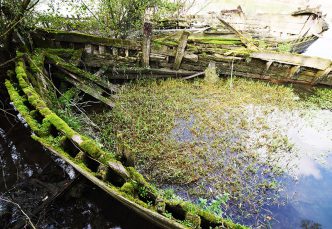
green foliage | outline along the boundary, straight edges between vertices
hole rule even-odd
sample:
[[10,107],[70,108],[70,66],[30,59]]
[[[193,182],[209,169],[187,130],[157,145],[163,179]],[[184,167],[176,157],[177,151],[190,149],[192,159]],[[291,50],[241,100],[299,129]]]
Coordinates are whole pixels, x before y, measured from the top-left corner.
[[9,47],[11,44],[14,32],[18,33],[22,36],[26,35],[26,27],[33,25],[31,20],[33,13],[34,6],[38,3],[39,0],[2,0],[0,3],[0,30],[2,33],[0,37],[0,47],[5,48],[13,49],[13,47]]
[[278,44],[277,50],[280,52],[291,52],[292,48],[292,44],[290,43],[282,43]]
[[207,210],[212,213],[217,215],[221,216],[223,212],[222,210],[222,206],[226,204],[229,199],[229,196],[231,196],[227,193],[225,191],[223,195],[217,195],[217,197],[209,203],[207,199],[201,198],[198,199],[198,206],[199,206],[203,209]]
[[170,200],[174,199],[175,195],[175,193],[173,189],[169,188],[164,190],[163,191],[163,195],[166,199]]
[[[37,14],[34,20],[34,24],[40,27],[71,31],[80,31],[107,36],[118,37],[125,38],[134,31],[141,30],[143,19],[145,12],[148,8],[154,10],[152,17],[158,19],[173,16],[175,14],[180,15],[180,13],[186,6],[187,1],[179,0],[173,2],[166,0],[100,0],[97,5],[96,2],[91,0],[81,1],[51,0],[47,11]],[[70,16],[63,15],[63,9],[66,9]]]
[[314,93],[314,94],[308,97],[307,100],[311,105],[321,108],[325,109],[332,110],[332,91],[331,89],[323,88],[317,88]]
[[107,28],[114,32],[115,37],[122,37],[122,38],[126,37],[133,31],[141,29],[142,25],[143,18],[145,11],[147,8],[156,6],[158,4],[158,0],[101,0],[99,5],[98,14],[99,18],[103,21]]

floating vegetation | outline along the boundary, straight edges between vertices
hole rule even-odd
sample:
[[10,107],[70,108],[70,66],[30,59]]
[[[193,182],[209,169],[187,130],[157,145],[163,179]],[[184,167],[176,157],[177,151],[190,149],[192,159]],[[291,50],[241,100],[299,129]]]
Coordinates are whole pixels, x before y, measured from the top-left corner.
[[240,79],[236,79],[231,90],[228,80],[222,80],[213,85],[200,81],[188,82],[180,80],[152,81],[139,81],[124,85],[119,93],[115,108],[92,116],[93,121],[99,125],[103,131],[99,134],[104,145],[118,150],[119,154],[131,155],[134,159],[136,167],[151,181],[163,188],[171,188],[184,199],[190,199],[199,204],[199,198],[206,200],[207,206],[213,206],[217,198],[228,192],[228,201],[221,206],[220,213],[239,222],[244,222],[252,225],[266,218],[262,207],[269,205],[282,205],[283,201],[279,195],[282,185],[278,181],[287,169],[292,157],[285,157],[285,154],[296,155],[293,151],[293,146],[283,132],[269,124],[268,115],[277,110],[282,111],[302,108],[305,104],[299,101],[291,88],[283,86],[270,85],[266,83]]

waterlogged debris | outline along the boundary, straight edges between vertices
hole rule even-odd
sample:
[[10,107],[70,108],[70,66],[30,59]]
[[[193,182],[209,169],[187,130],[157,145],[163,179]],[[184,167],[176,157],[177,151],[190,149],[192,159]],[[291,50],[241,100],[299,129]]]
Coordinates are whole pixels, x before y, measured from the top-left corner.
[[[213,84],[202,81],[187,82],[179,80],[151,81],[139,81],[125,85],[120,90],[114,110],[92,116],[93,120],[101,126],[104,145],[110,147],[122,145],[135,157],[136,166],[145,176],[161,187],[174,189],[176,194],[185,199],[190,199],[199,204],[199,198],[205,198],[208,206],[219,194],[228,193],[228,201],[222,204],[220,212],[236,221],[258,227],[268,218],[272,217],[270,212],[265,211],[265,207],[271,205],[283,205],[286,200],[279,195],[285,189],[280,181],[285,176],[297,177],[297,159],[311,153],[300,149],[301,143],[295,137],[308,132],[304,130],[309,127],[316,118],[324,121],[324,117],[330,117],[330,112],[323,116],[324,111],[311,100],[301,100],[291,87],[279,86],[242,79],[235,79],[230,90],[228,80],[221,80]],[[330,122],[326,120],[316,126],[327,136],[332,136]],[[326,141],[323,145],[331,149],[330,141]],[[316,152],[322,153],[323,148],[316,148]],[[317,93],[317,98],[323,98]],[[321,141],[328,140],[321,137]]]

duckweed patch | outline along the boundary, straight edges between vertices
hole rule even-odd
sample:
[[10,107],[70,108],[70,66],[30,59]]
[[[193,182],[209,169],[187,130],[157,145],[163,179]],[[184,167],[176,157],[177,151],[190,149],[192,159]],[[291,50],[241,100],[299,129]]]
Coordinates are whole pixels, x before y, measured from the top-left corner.
[[[238,222],[254,225],[269,213],[263,211],[263,206],[274,205],[281,205],[286,201],[279,196],[283,187],[279,181],[287,169],[292,170],[287,166],[292,157],[296,157],[296,153],[291,142],[281,131],[269,124],[268,115],[276,111],[301,110],[305,107],[310,106],[309,102],[300,101],[291,87],[272,85],[267,83],[241,79],[236,79],[231,90],[229,80],[224,80],[212,85],[199,80],[192,82],[177,80],[153,81],[141,81],[133,82],[123,86],[118,95],[118,99],[113,110],[93,115],[92,119],[101,127],[104,144],[117,149],[121,146],[134,155],[136,168],[147,178],[160,187],[174,190],[176,194],[185,199],[189,199],[199,204],[199,198],[206,200],[206,206],[212,206],[220,215],[232,218]],[[218,209],[214,204],[217,198],[228,192],[228,201]],[[285,154],[293,156],[284,157]],[[166,195],[171,195],[169,191]]]

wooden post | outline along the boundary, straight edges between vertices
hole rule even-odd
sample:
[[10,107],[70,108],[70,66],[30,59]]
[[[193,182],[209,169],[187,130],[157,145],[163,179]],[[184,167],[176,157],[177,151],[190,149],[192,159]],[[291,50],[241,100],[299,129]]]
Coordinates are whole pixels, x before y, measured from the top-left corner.
[[143,67],[149,67],[150,57],[151,46],[152,28],[152,23],[150,22],[145,22],[143,26],[143,36],[142,51],[143,55],[142,56],[142,63]]
[[296,66],[292,66],[289,70],[289,71],[286,76],[286,78],[291,79],[292,79],[295,74],[297,73],[301,66],[299,65],[294,65]]
[[185,53],[185,49],[187,44],[188,36],[189,38],[190,33],[186,31],[184,31],[181,36],[177,50],[175,58],[175,61],[173,67],[174,70],[179,70],[181,63]]

